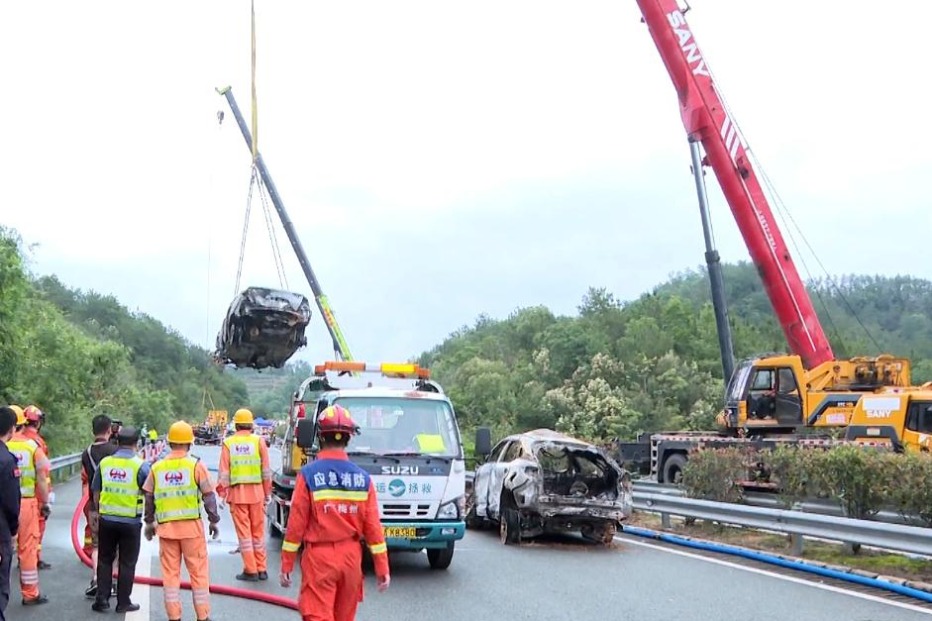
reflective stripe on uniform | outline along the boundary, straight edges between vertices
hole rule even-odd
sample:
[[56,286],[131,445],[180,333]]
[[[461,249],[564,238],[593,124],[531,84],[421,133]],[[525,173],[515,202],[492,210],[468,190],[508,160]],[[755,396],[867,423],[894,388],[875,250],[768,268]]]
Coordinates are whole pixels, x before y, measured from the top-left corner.
[[128,458],[110,456],[106,457],[100,462],[99,469],[101,480],[101,489],[99,507],[99,514],[122,517],[141,517],[143,506],[143,497],[138,484],[138,473],[144,461],[135,456]]
[[185,520],[200,519],[200,504],[199,489],[196,479],[196,471],[197,459],[187,456],[156,461],[152,466],[156,520],[160,523]]
[[285,552],[295,552],[300,548],[300,543],[292,542],[285,540],[282,546],[282,550]]

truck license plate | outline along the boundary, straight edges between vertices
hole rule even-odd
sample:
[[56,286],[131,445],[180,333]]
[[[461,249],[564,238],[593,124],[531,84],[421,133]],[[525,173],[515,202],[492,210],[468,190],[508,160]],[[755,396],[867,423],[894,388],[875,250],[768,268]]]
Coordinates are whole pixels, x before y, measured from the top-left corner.
[[413,527],[385,527],[384,530],[385,537],[390,538],[396,538],[411,539],[416,538],[416,529]]

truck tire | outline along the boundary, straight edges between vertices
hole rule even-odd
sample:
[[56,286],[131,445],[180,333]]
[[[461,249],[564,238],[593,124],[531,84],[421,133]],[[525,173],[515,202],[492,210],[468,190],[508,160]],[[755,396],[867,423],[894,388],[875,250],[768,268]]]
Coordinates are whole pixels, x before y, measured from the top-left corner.
[[676,484],[680,483],[683,469],[687,462],[687,458],[685,454],[680,453],[676,453],[669,456],[664,463],[663,470],[663,479],[662,483],[669,484]]
[[454,555],[455,545],[452,541],[448,543],[446,548],[427,548],[427,555],[429,563],[431,569],[440,570],[446,570],[450,565]]

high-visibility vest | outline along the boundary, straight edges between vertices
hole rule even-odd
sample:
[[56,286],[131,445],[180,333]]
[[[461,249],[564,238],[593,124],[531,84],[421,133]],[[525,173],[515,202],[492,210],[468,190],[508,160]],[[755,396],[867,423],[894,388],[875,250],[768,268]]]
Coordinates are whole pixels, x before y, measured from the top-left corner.
[[251,435],[233,435],[225,439],[224,443],[229,451],[230,459],[230,485],[262,483],[262,476],[260,446],[261,439],[257,436]]
[[8,450],[13,454],[17,461],[17,467],[20,472],[20,492],[22,498],[31,498],[35,497],[36,491],[36,482],[37,472],[35,458],[35,454],[38,448],[38,444],[34,441],[29,439],[11,439],[7,444]]
[[199,458],[188,456],[174,458],[166,458],[155,462],[152,466],[156,520],[160,523],[188,520],[200,519],[200,505],[199,488],[196,479],[196,466]]
[[99,465],[99,469],[101,480],[101,489],[99,505],[99,513],[103,516],[130,517],[130,518],[142,516],[143,502],[142,491],[138,484],[138,473],[144,461],[135,456],[127,458],[110,455],[104,458]]

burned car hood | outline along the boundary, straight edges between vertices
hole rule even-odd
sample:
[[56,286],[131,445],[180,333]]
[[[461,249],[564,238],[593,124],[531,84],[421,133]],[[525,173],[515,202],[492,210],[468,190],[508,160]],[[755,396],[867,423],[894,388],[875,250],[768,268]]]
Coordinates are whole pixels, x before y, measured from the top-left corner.
[[236,366],[260,369],[268,367],[281,368],[299,349],[307,344],[305,330],[311,319],[311,310],[307,298],[299,293],[260,287],[250,287],[236,296],[230,305],[216,341],[215,359],[222,364],[232,364]]

